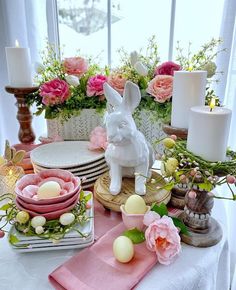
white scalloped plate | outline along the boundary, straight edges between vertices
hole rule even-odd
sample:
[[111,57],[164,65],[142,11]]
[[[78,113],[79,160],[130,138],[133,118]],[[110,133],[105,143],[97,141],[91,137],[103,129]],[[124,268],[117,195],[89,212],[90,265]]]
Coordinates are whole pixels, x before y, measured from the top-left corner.
[[104,152],[96,151],[92,151],[88,149],[89,141],[66,141],[62,142],[56,142],[42,145],[32,150],[30,156],[33,163],[40,166],[50,168],[59,168],[64,169],[81,166],[90,163],[94,162],[100,159],[104,158]]

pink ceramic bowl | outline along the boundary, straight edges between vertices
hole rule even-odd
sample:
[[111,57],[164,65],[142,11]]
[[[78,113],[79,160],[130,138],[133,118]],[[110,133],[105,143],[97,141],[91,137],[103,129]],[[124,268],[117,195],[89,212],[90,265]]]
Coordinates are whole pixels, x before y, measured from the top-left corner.
[[79,199],[79,195],[76,200],[73,203],[66,207],[60,210],[53,211],[48,213],[41,213],[29,210],[22,206],[19,201],[15,200],[16,205],[18,209],[28,212],[31,217],[38,216],[43,216],[48,220],[58,219],[62,214],[68,212],[74,208],[77,203]]
[[[77,192],[81,190],[81,183],[79,178],[74,176],[71,172],[65,170],[57,169],[50,169],[48,170],[44,170],[37,174],[29,174],[22,177],[16,184],[15,191],[16,195],[20,197],[23,200],[28,203],[39,205],[39,204],[44,205],[52,204],[64,201],[73,196]],[[60,196],[52,198],[46,199],[37,199],[37,193],[39,186],[48,181],[55,181],[59,183],[61,188]]]
[[76,200],[78,200],[79,192],[77,192],[71,197],[66,200],[59,203],[49,204],[45,205],[43,204],[41,205],[37,204],[33,204],[25,202],[25,201],[18,196],[16,197],[16,201],[22,206],[26,209],[32,211],[37,212],[41,214],[43,213],[47,213],[63,209],[69,206]]
[[[142,231],[145,227],[145,225],[143,223],[144,214],[129,214],[125,212],[124,205],[121,205],[120,207],[122,215],[122,219],[124,224],[127,229],[131,229],[136,228]],[[147,210],[146,213],[150,211],[150,206],[147,206]]]

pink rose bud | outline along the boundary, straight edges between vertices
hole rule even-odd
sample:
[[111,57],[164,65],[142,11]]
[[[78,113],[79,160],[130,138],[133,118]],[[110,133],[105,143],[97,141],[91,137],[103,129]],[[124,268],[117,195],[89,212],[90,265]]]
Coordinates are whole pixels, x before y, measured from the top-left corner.
[[5,236],[5,232],[1,230],[0,231],[0,238],[3,238]]
[[228,183],[232,184],[236,183],[236,180],[235,176],[229,175],[227,175],[226,179]]
[[187,179],[186,174],[185,176],[184,174],[180,176],[180,179],[181,183],[187,183]]
[[170,135],[170,138],[174,140],[175,142],[177,140],[177,136],[175,135]]
[[195,176],[197,172],[197,170],[196,169],[192,169],[190,173],[191,176]]
[[191,192],[190,190],[188,194],[189,198],[195,199],[197,195],[195,191],[191,190]]

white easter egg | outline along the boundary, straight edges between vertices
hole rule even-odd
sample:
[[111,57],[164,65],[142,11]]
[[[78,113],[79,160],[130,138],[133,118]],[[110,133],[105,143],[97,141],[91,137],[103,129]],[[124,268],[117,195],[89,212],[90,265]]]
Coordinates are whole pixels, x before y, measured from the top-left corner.
[[147,207],[145,202],[143,198],[141,196],[134,194],[135,195],[131,195],[126,201],[124,208],[126,212],[126,213],[131,214],[143,214],[147,211]]
[[134,254],[134,247],[132,242],[128,237],[124,236],[120,236],[114,240],[113,245],[113,253],[115,257],[119,262],[123,263],[127,263],[133,258]]
[[58,183],[54,181],[49,181],[44,183],[38,188],[37,195],[39,199],[44,199],[56,197],[60,195],[61,188],[59,184],[60,183]]
[[65,213],[61,215],[59,221],[62,225],[67,226],[65,225],[69,225],[74,222],[75,218],[75,215],[71,213]]
[[34,228],[36,228],[40,226],[44,226],[44,225],[46,222],[46,218],[42,216],[36,216],[32,218],[31,221],[31,226]]

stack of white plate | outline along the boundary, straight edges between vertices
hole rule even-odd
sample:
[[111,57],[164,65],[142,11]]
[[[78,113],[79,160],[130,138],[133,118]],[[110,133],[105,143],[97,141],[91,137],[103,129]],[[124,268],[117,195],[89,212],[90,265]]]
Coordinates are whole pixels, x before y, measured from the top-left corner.
[[32,150],[31,155],[30,155],[34,170],[35,173],[38,173],[43,170],[50,169],[62,169],[67,170],[79,177],[86,180],[82,183],[82,188],[88,188],[94,185],[95,181],[104,173],[108,171],[108,167],[104,157],[104,151],[92,151],[88,149],[89,141],[65,141],[63,142],[56,142],[42,145]]

